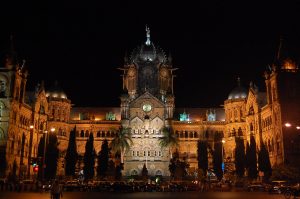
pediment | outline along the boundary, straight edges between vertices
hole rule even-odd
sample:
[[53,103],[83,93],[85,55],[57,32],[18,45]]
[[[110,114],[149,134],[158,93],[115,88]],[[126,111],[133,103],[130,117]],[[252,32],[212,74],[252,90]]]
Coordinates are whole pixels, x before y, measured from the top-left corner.
[[146,92],[134,100],[130,103],[130,108],[140,108],[142,105],[143,104],[147,102],[152,104],[153,107],[158,108],[164,108],[164,104],[158,99],[154,96],[148,92]]
[[249,113],[251,107],[253,108],[255,113],[259,112],[258,111],[257,96],[258,95],[256,95],[254,90],[250,88],[248,94],[246,104],[246,112]]
[[163,120],[158,116],[154,117],[151,121],[151,126],[163,126],[164,124]]

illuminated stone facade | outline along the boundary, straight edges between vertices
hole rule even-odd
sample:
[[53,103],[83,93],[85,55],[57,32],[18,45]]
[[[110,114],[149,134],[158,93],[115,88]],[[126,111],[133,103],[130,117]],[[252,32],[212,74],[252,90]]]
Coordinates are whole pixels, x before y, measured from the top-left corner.
[[[159,147],[159,138],[163,136],[161,130],[163,126],[172,127],[179,140],[179,146],[178,150],[181,158],[185,158],[189,163],[191,172],[197,168],[197,140],[208,140],[209,147],[213,148],[215,143],[223,141],[215,137],[224,137],[224,163],[231,166],[234,161],[235,137],[243,137],[245,145],[250,140],[250,136],[254,136],[259,150],[261,142],[265,143],[269,152],[272,165],[284,163],[299,164],[297,156],[299,152],[300,107],[299,102],[299,71],[295,63],[288,58],[278,56],[277,62],[273,64],[271,69],[265,73],[266,92],[260,92],[252,82],[248,89],[242,88],[239,78],[236,87],[229,94],[222,107],[210,108],[175,108],[175,94],[173,88],[174,74],[176,70],[172,65],[171,56],[167,57],[162,49],[154,45],[150,39],[150,31],[147,27],[147,38],[145,43],[134,49],[130,57],[126,57],[124,65],[121,69],[123,78],[123,92],[120,97],[120,107],[72,107],[71,102],[66,95],[57,85],[46,91],[43,85],[38,85],[34,92],[25,92],[27,76],[25,64],[17,64],[13,50],[8,56],[5,63],[0,69],[0,137],[1,155],[5,154],[7,164],[5,176],[12,172],[13,162],[17,163],[17,174],[23,176],[33,176],[33,171],[29,163],[30,157],[36,157],[38,144],[41,136],[46,132],[57,134],[59,141],[60,158],[58,165],[58,175],[64,175],[64,158],[68,144],[69,133],[76,125],[77,149],[82,158],[85,151],[85,145],[90,133],[94,135],[95,152],[99,152],[104,139],[111,142],[120,127],[130,127],[132,131],[133,144],[130,150],[126,152],[124,160],[125,164],[123,174],[127,176],[134,175],[140,175],[143,165],[147,166],[150,176],[158,175],[169,176],[170,149]],[[78,170],[83,168],[83,162],[81,158],[78,163]],[[209,163],[212,167],[211,155],[209,153]],[[55,128],[53,133],[49,130]],[[33,125],[32,130],[29,125]]]

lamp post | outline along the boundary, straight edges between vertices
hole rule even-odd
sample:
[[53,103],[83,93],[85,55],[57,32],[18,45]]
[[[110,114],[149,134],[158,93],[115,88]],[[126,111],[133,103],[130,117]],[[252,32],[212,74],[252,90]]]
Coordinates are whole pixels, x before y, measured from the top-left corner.
[[45,167],[45,162],[46,148],[47,135],[48,131],[44,131],[44,147],[43,156],[42,171],[42,181],[44,181]]
[[223,178],[224,176],[225,165],[224,162],[224,154],[223,156],[224,152],[224,146],[225,142],[226,142],[224,138],[223,138],[221,142],[222,142],[222,166]]
[[[47,139],[48,135],[48,131],[45,131],[44,133],[45,137],[44,144],[43,159],[43,167],[42,180],[44,181],[45,174],[45,170],[46,166],[45,163],[46,151]],[[53,128],[50,129],[51,133],[54,133],[55,129],[56,128],[51,127]]]
[[28,162],[27,171],[27,176],[29,179],[30,175],[30,169],[31,165],[30,162],[31,164],[32,154],[32,150],[33,134],[33,130],[34,126],[32,125],[29,126],[30,130],[30,134],[29,145]]

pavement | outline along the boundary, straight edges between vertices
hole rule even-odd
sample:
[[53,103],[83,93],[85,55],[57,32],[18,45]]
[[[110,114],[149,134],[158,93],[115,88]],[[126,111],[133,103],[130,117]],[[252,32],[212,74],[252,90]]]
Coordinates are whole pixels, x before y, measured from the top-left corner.
[[[195,192],[147,192],[125,193],[113,193],[91,192],[63,192],[63,199],[119,199],[117,198],[126,199],[158,199],[162,198],[179,199],[194,199],[199,198],[204,199],[208,198],[209,199],[280,199],[284,199],[284,195],[276,195],[270,194],[263,192],[209,192],[205,193]],[[22,193],[14,192],[0,192],[0,199],[50,199],[50,193],[43,193],[21,192]]]

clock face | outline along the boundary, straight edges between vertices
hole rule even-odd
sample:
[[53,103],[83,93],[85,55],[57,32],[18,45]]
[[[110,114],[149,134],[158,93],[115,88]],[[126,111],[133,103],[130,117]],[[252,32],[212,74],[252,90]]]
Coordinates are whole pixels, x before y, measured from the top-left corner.
[[150,104],[144,104],[143,107],[142,107],[145,112],[147,112],[151,111],[152,108]]

